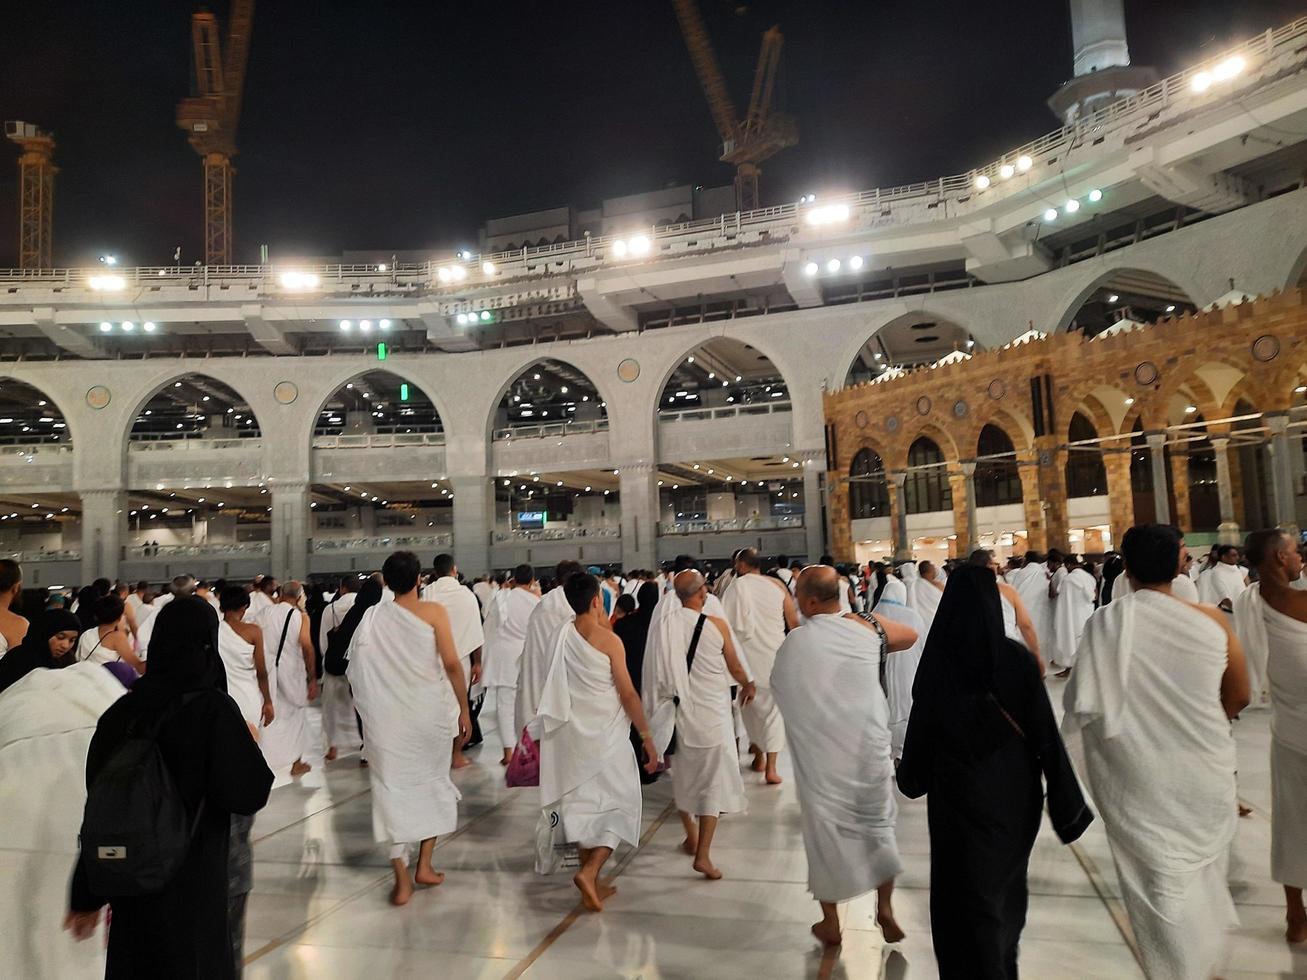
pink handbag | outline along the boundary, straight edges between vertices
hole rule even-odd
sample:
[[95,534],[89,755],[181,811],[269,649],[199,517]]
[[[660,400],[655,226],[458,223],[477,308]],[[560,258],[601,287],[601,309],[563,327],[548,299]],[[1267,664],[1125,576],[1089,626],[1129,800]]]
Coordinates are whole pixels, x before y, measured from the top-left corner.
[[538,747],[525,728],[519,742],[512,754],[506,772],[506,786],[511,787],[539,787],[539,754]]

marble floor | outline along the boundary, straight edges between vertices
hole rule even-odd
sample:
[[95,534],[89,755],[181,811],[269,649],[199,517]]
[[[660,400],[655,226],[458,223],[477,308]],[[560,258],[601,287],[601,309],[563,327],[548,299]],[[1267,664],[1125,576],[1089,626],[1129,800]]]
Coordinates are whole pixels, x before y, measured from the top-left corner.
[[[641,846],[618,852],[608,866],[620,891],[599,915],[580,910],[568,875],[542,879],[533,873],[533,830],[537,813],[536,790],[505,789],[497,744],[489,741],[471,753],[478,764],[454,774],[462,795],[459,830],[438,842],[434,865],[448,874],[444,886],[421,891],[401,910],[388,905],[390,874],[385,848],[372,841],[368,776],[354,755],[335,761],[294,782],[280,775],[269,804],[255,822],[255,885],[248,909],[245,976],[250,979],[427,977],[585,980],[589,978],[926,978],[935,976],[928,909],[929,850],[924,802],[901,801],[898,841],[906,870],[898,881],[894,907],[908,939],[888,948],[875,927],[872,895],[842,909],[846,940],[839,951],[822,951],[807,932],[818,911],[806,889],[806,868],[792,779],[777,789],[747,772],[750,812],[721,821],[713,855],[726,877],[717,883],[699,879],[678,847],[682,836],[666,779],[646,789]],[[1075,847],[1062,847],[1045,824],[1031,859],[1029,916],[1021,947],[1021,973],[1033,978],[1140,977],[1105,837],[1097,822]],[[1254,812],[1240,823],[1230,874],[1241,921],[1227,979],[1307,976],[1307,951],[1284,943],[1282,892],[1269,878],[1269,806],[1268,715],[1253,711],[1238,723],[1241,795]],[[1049,681],[1056,704],[1061,683]]]

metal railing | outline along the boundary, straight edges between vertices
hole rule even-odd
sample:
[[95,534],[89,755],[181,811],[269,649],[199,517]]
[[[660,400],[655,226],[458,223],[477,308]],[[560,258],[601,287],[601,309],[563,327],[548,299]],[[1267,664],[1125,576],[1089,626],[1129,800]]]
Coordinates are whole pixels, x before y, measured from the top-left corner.
[[0,441],[0,460],[9,457],[16,458],[21,457],[26,461],[30,462],[32,457],[48,455],[53,456],[67,456],[73,454],[73,447],[71,443],[36,443],[6,442]]
[[218,543],[191,545],[178,544],[168,545],[128,545],[126,551],[128,558],[164,559],[190,557],[204,558],[258,556],[270,554],[270,543],[266,541],[250,541],[252,542]]
[[21,551],[0,552],[0,557],[11,559],[21,563],[60,560],[79,560],[81,556],[81,551],[77,549],[59,549],[55,550]]
[[174,437],[166,435],[148,434],[131,435],[128,442],[129,452],[179,452],[184,451],[199,452],[260,449],[262,440],[258,437],[244,437],[205,438],[201,436]]
[[422,433],[379,433],[328,435],[314,435],[312,445],[314,449],[393,448],[420,446],[443,447],[445,443],[445,432],[424,432]]
[[581,526],[558,528],[497,530],[492,533],[492,543],[559,541],[586,539],[616,539],[621,537],[620,525],[609,526]]
[[[1016,148],[989,163],[967,172],[894,187],[869,189],[841,198],[823,199],[815,205],[786,204],[681,223],[632,230],[625,235],[609,235],[420,263],[386,264],[269,265],[19,270],[0,270],[0,282],[61,288],[86,287],[89,276],[121,276],[124,288],[105,297],[127,292],[138,303],[142,293],[168,286],[193,289],[244,284],[250,294],[274,296],[342,292],[365,296],[409,293],[458,295],[508,279],[547,276],[581,268],[638,263],[659,257],[765,241],[783,241],[802,227],[811,206],[848,205],[851,219],[832,226],[840,235],[856,224],[901,224],[911,220],[939,220],[957,215],[956,206],[976,199],[989,201],[1026,186],[1024,179],[1002,179],[1002,168],[1029,156],[1033,169],[1059,160],[1066,152],[1117,137],[1124,140],[1146,128],[1165,122],[1168,111],[1217,104],[1307,60],[1307,20],[1306,16],[1255,37]],[[1194,76],[1233,56],[1243,58],[1247,67],[1233,78],[1215,82],[1202,92],[1193,89]],[[639,255],[614,247],[637,233],[648,238],[648,248]],[[286,273],[310,274],[317,281],[287,280]],[[977,188],[976,177],[990,177],[988,189]],[[456,265],[463,270],[456,279],[448,273]]]
[[424,535],[381,535],[369,537],[337,538],[314,538],[312,542],[312,552],[319,553],[354,551],[372,551],[392,549],[419,549],[426,550],[451,547],[453,542],[453,534],[453,532]]
[[765,415],[792,412],[792,405],[789,400],[766,403],[753,403],[718,407],[659,411],[659,420],[663,422],[694,421],[722,419],[749,416]]
[[610,426],[607,418],[594,420],[572,420],[555,423],[545,423],[515,426],[495,429],[492,436],[493,441],[510,441],[516,439],[525,439],[555,437],[602,432],[607,432]]
[[690,520],[670,522],[658,522],[658,535],[663,536],[723,532],[782,530],[802,528],[804,525],[803,516],[758,517],[716,520]]

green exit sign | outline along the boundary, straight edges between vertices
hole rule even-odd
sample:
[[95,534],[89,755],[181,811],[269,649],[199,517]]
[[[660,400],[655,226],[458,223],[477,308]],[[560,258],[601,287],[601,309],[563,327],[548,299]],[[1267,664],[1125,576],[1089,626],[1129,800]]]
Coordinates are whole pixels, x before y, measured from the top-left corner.
[[401,402],[409,402],[409,387],[408,383],[401,383],[400,390],[400,398]]
[[378,342],[376,351],[378,361],[384,361],[387,357],[387,345],[383,342]]

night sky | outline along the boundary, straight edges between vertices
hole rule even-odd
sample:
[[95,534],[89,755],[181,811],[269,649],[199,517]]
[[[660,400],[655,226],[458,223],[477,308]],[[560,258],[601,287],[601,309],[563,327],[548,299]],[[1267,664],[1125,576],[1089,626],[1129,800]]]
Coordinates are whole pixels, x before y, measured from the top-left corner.
[[[473,247],[484,218],[567,204],[594,206],[601,198],[678,183],[729,183],[732,169],[716,160],[718,139],[669,3],[657,0],[466,3],[390,0],[258,0],[236,162],[236,261],[256,262],[261,242],[277,255],[338,253],[342,250]],[[1072,71],[1069,20],[1064,0],[919,1],[899,4],[862,0],[733,3],[700,2],[738,108],[746,102],[761,33],[775,22],[786,34],[776,104],[799,119],[800,143],[763,166],[763,202],[789,201],[803,193],[894,185],[963,171],[1056,126],[1043,101]],[[5,4],[0,15],[0,118],[32,121],[57,137],[55,264],[83,264],[110,250],[130,264],[167,264],[179,243],[186,262],[196,259],[201,241],[201,163],[174,122],[176,101],[190,92],[188,0],[44,0]],[[1244,37],[1307,13],[1303,0],[1127,0],[1132,59],[1168,73]],[[16,264],[16,146],[0,140],[0,267]],[[225,18],[227,0],[212,5]]]

